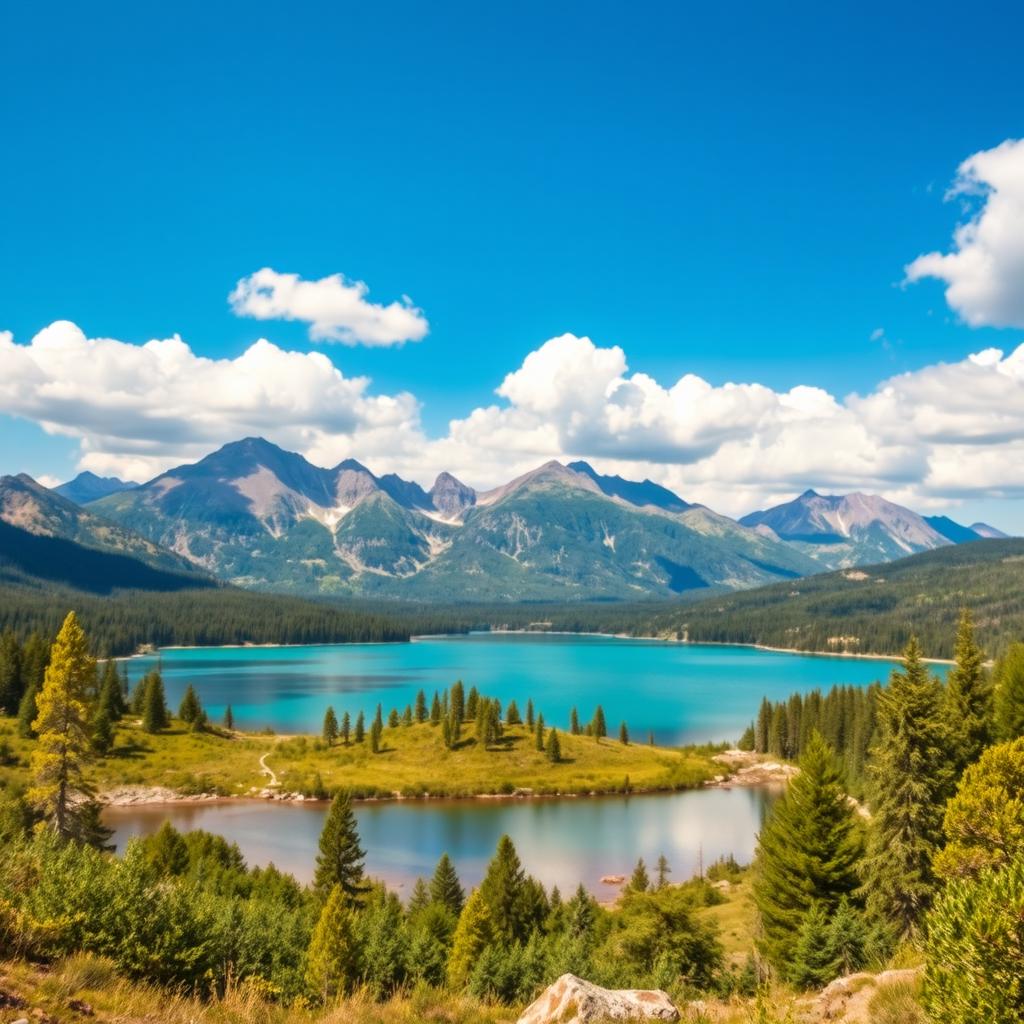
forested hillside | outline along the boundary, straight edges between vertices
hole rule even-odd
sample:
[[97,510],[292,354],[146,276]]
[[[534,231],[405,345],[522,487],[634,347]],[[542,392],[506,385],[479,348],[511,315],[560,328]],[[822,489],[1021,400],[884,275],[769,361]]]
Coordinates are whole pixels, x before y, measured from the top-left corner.
[[969,607],[974,611],[979,641],[990,656],[997,656],[1012,642],[1024,636],[1024,539],[978,541],[968,545],[946,547],[883,565],[838,571],[666,610],[651,617],[650,631],[698,642],[752,643],[803,650],[893,654],[899,652],[912,634],[917,636],[927,657],[950,658],[956,623],[962,608]]

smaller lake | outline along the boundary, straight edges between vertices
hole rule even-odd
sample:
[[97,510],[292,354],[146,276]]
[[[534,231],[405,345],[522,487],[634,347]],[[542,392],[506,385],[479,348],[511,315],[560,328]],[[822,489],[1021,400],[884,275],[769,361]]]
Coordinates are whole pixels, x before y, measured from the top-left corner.
[[[751,861],[763,818],[775,794],[767,789],[736,787],[729,789],[710,788],[665,795],[566,799],[378,802],[357,803],[355,810],[369,874],[407,896],[417,876],[430,876],[442,852],[450,854],[465,886],[478,884],[502,834],[510,834],[528,871],[549,887],[555,885],[568,894],[581,882],[599,897],[612,897],[617,890],[600,882],[601,875],[629,874],[641,855],[651,869],[662,853],[672,866],[673,880],[684,880],[715,859],[732,853],[741,863]],[[153,833],[167,820],[180,830],[205,829],[238,844],[250,866],[273,864],[304,882],[312,880],[318,841],[327,811],[326,803],[230,802],[110,807],[103,813],[120,853],[131,838]]]

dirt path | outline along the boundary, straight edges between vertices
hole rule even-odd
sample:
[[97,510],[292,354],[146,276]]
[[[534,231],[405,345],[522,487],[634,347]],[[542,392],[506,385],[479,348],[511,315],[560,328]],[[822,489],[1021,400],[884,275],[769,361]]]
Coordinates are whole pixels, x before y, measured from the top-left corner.
[[266,763],[266,759],[270,752],[262,754],[259,762],[261,773],[267,775],[270,780],[267,785],[267,788],[278,788],[280,783],[275,773]]

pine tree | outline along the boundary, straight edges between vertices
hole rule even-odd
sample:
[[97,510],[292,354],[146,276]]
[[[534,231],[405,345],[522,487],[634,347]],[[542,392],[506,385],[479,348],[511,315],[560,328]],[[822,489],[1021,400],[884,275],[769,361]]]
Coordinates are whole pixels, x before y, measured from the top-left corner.
[[234,727],[234,718],[232,708],[230,704],[228,704],[225,709],[224,718],[224,725],[227,730],[233,731]]
[[576,707],[572,707],[570,714],[570,734],[577,737],[580,733],[580,727],[578,713]]
[[33,682],[26,689],[21,700],[18,711],[18,735],[25,739],[31,739],[36,735],[32,724],[38,712],[37,707],[37,699],[40,687]]
[[377,703],[374,720],[374,724],[379,725],[382,731],[384,722],[382,708],[382,703]]
[[414,714],[415,720],[417,724],[422,724],[427,720],[428,714],[426,703],[426,699],[424,691],[421,688],[417,693],[415,700]]
[[894,670],[888,686],[880,692],[877,703],[879,742],[871,753],[872,812],[867,853],[863,867],[869,910],[878,919],[888,922],[898,936],[913,935],[921,915],[927,908],[933,891],[932,859],[940,845],[943,808],[952,787],[948,734],[942,712],[943,689],[923,664],[917,639],[912,637],[904,654],[902,671]]
[[380,752],[383,729],[383,726],[379,718],[375,718],[371,727],[370,734],[370,745],[372,754],[377,754]]
[[453,936],[451,952],[448,959],[447,976],[449,985],[457,991],[465,987],[484,950],[497,939],[489,905],[479,888],[472,892],[461,913]]
[[142,711],[142,728],[148,733],[155,734],[167,728],[170,723],[170,717],[167,709],[162,677],[159,671],[154,671],[146,675]]
[[550,728],[545,748],[547,760],[555,765],[561,761],[561,747],[556,728]]
[[1024,735],[1024,643],[1012,643],[997,665],[995,671],[995,712],[997,732],[1001,740],[1012,740]]
[[92,747],[95,752],[101,755],[106,755],[114,744],[114,731],[109,712],[106,704],[100,704],[93,718],[91,737]]
[[470,688],[466,701],[465,708],[465,717],[469,720],[475,720],[477,715],[479,696],[476,686]]
[[447,853],[443,853],[439,860],[430,883],[430,901],[446,908],[456,917],[461,914],[465,901],[465,894],[458,877],[453,864]]
[[392,708],[388,717],[388,727],[393,729],[399,727],[401,721],[399,713],[396,708]]
[[178,715],[179,720],[187,724],[192,724],[199,717],[201,709],[199,700],[192,685],[190,683],[186,689],[181,702]]
[[640,893],[647,892],[650,888],[650,882],[645,863],[642,857],[639,858],[632,874],[626,888],[629,893]]
[[466,714],[465,701],[465,696],[463,684],[460,679],[451,687],[450,698],[450,714],[461,723],[465,718]]
[[23,655],[21,647],[13,631],[7,629],[0,637],[0,715],[13,715],[17,713],[24,692]]
[[984,749],[992,743],[994,728],[993,692],[983,666],[984,657],[975,640],[973,622],[969,611],[963,610],[955,644],[954,657],[955,663],[947,678],[945,707],[951,745],[955,760],[955,773],[958,777],[966,767],[976,761]]
[[656,867],[657,875],[656,888],[660,890],[665,888],[668,883],[668,875],[672,872],[666,857],[663,854],[659,856]]
[[592,722],[592,734],[598,741],[607,736],[607,731],[605,717],[602,706],[597,704]]
[[417,878],[407,906],[407,912],[410,918],[425,910],[429,905],[431,901],[428,885],[422,877]]
[[441,705],[438,693],[435,691],[431,705],[430,716],[430,724],[435,726],[441,723]]
[[531,729],[533,729],[535,722],[535,713],[532,699],[528,699],[526,713],[526,726]]
[[413,725],[413,710],[411,705],[407,703],[402,715],[402,726],[407,727]]
[[836,974],[847,975],[863,969],[868,960],[868,951],[871,941],[868,926],[863,914],[851,902],[847,897],[842,897],[829,925],[829,948],[836,964]]
[[488,916],[496,939],[507,944],[525,941],[533,924],[529,915],[527,879],[516,850],[509,836],[503,835],[499,841],[494,858],[490,862],[484,878],[478,891],[487,908]]
[[620,743],[623,745],[629,745],[629,737],[628,728],[626,722],[622,722],[620,725],[619,736]]
[[358,977],[359,957],[355,923],[349,899],[340,885],[335,885],[331,889],[313,931],[307,956],[306,978],[310,993],[326,1002],[343,995],[353,987]]
[[769,737],[772,713],[772,707],[766,696],[760,706],[755,727],[755,750],[759,753],[767,753],[769,748]]
[[536,720],[535,735],[535,749],[539,752],[545,752],[545,728],[543,714],[537,716]]
[[793,962],[787,972],[790,982],[802,989],[821,988],[839,975],[839,963],[832,945],[832,934],[826,910],[821,904],[816,902],[808,910],[804,916],[793,954]]
[[365,738],[365,718],[363,712],[361,710],[357,716],[354,731],[354,742],[357,744],[363,743]]
[[121,680],[115,663],[112,659],[106,661],[99,689],[99,705],[103,707],[112,723],[119,721],[126,710],[121,689]]
[[760,918],[762,937],[758,943],[765,958],[785,976],[792,963],[804,919],[816,902],[829,914],[843,897],[853,893],[858,887],[856,867],[861,850],[861,836],[853,809],[847,801],[833,754],[819,734],[814,732],[800,761],[800,771],[774,806],[760,835],[755,865],[754,896]]
[[351,719],[348,711],[344,711],[342,717],[340,731],[340,736],[343,743],[346,747],[349,745],[351,736]]
[[322,738],[328,747],[332,747],[337,740],[339,731],[338,721],[333,706],[328,706],[325,712],[322,725]]
[[522,720],[515,700],[511,700],[506,711],[506,723],[510,726],[520,725]]
[[93,755],[85,695],[95,687],[96,663],[89,653],[87,639],[74,613],[69,612],[51,649],[50,662],[36,701],[38,714],[31,726],[39,738],[31,756],[32,783],[27,793],[28,800],[59,835],[66,838],[77,838],[82,815],[82,798],[91,798],[93,791],[83,771]]
[[365,854],[361,847],[355,818],[349,793],[340,792],[333,799],[320,839],[314,879],[314,891],[324,900],[335,886],[340,887],[347,905],[354,907],[361,906],[369,887],[365,884],[363,866]]
[[445,718],[442,724],[442,740],[443,744],[446,749],[453,749],[454,747],[452,736],[452,723],[450,718]]

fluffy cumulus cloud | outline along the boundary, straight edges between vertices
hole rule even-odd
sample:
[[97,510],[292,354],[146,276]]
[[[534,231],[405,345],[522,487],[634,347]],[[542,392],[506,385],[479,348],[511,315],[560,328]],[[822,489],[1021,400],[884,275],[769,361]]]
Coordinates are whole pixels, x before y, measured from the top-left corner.
[[933,365],[886,379],[868,393],[837,397],[817,387],[797,386],[781,392],[757,383],[713,384],[691,373],[665,384],[642,372],[631,372],[625,351],[566,333],[533,350],[498,386],[496,401],[452,421],[442,437],[426,437],[415,396],[375,394],[367,377],[347,377],[323,354],[288,351],[261,339],[234,360],[199,357],[179,336],[135,346],[112,339],[90,339],[74,324],[58,321],[24,344],[0,333],[0,411],[34,420],[50,432],[78,439],[81,468],[140,480],[246,435],[261,434],[325,467],[354,456],[379,473],[395,472],[429,486],[438,471],[447,470],[479,489],[498,485],[548,459],[588,458],[603,472],[657,480],[689,499],[735,516],[811,488],[836,491],[866,490],[924,509],[945,508],[963,498],[1024,498],[1024,345],[1009,353],[989,348],[953,363]]
[[971,155],[960,166],[948,197],[964,199],[970,204],[971,216],[954,232],[952,252],[947,253],[931,252],[918,257],[906,269],[907,280],[913,282],[929,277],[946,282],[946,297],[950,306],[971,326],[1024,327],[1024,140],[1007,140],[997,147]]
[[418,341],[427,335],[429,325],[424,315],[406,296],[385,306],[367,300],[368,286],[362,281],[347,281],[340,273],[317,280],[304,280],[296,274],[280,273],[270,268],[264,268],[239,281],[229,296],[229,303],[236,314],[262,320],[291,320],[309,323],[309,335],[312,340],[376,347],[400,345],[408,341]]
[[327,462],[360,449],[372,454],[399,450],[418,437],[419,405],[411,394],[371,395],[367,377],[346,378],[323,353],[288,352],[266,340],[258,340],[237,358],[217,360],[199,356],[178,336],[137,345],[106,338],[89,339],[75,324],[59,320],[36,335],[28,344],[17,344],[9,333],[0,334],[0,411],[38,422],[47,432],[76,438],[81,442],[81,468],[143,481],[179,462],[195,460],[226,441],[254,434],[270,435],[282,445],[313,454]]

